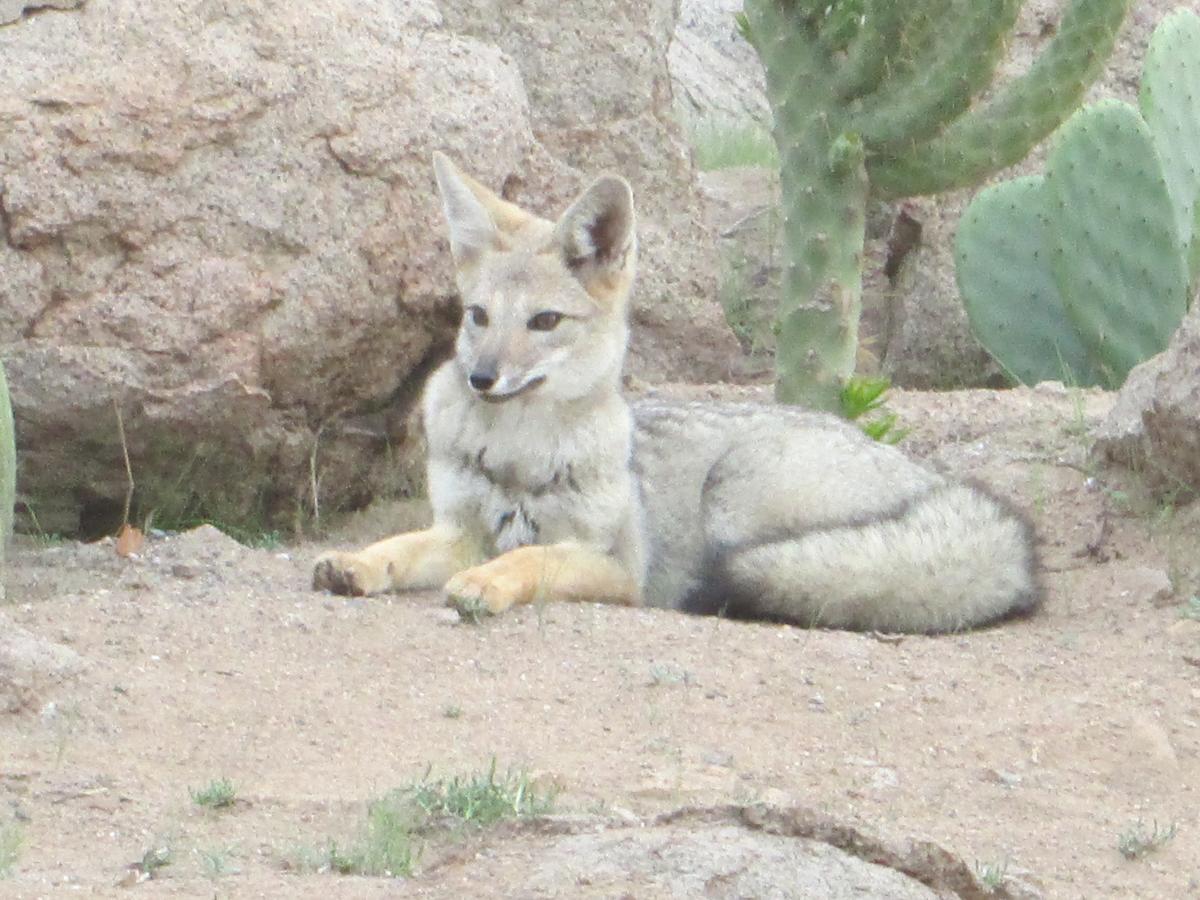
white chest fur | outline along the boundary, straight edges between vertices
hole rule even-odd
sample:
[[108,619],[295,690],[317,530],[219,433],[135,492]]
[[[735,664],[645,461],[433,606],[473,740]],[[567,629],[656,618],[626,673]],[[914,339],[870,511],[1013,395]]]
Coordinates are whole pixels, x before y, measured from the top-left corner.
[[436,519],[469,530],[498,553],[529,544],[574,541],[595,545],[607,552],[615,550],[627,526],[635,494],[629,463],[632,443],[632,421],[623,400],[616,394],[575,404],[539,404],[537,393],[492,405],[470,394],[453,370],[442,369],[432,377],[426,392],[425,411],[429,450],[429,488]]

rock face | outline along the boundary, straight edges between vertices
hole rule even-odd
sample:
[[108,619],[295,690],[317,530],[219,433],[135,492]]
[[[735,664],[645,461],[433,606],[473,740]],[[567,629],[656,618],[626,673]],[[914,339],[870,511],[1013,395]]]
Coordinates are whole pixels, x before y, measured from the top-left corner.
[[1200,493],[1200,298],[1194,298],[1192,308],[1172,340],[1167,350],[1133,369],[1118,395],[1116,404],[1097,435],[1096,451],[1110,459],[1144,472],[1154,480],[1164,492],[1191,494]]
[[48,9],[72,9],[81,6],[86,0],[0,0],[0,26],[15,22],[23,16],[31,13]]
[[[631,174],[639,190],[645,251],[635,328],[634,370],[645,376],[717,377],[734,345],[713,302],[712,252],[691,219],[690,169],[660,112],[670,105],[663,58],[671,4],[628,15],[636,73],[612,64],[631,87],[600,109],[609,82],[597,82],[585,115],[570,106],[592,70],[608,66],[586,36],[523,76],[549,82],[569,71],[559,96],[527,96],[521,68],[536,64],[536,54],[514,45],[520,64],[488,40],[449,26],[433,3],[89,3],[68,12],[48,11],[0,29],[0,355],[7,364],[18,429],[21,492],[46,530],[105,529],[122,502],[126,481],[114,405],[119,408],[143,506],[234,519],[361,504],[381,491],[406,488],[414,470],[399,463],[410,451],[406,419],[426,372],[447,353],[458,310],[429,159],[436,147],[511,198],[553,214],[587,179],[605,166]],[[532,28],[552,28],[558,7],[526,11]]]
[[771,120],[771,112],[765,94],[765,78],[755,51],[736,31],[734,16],[742,10],[742,0],[681,0],[674,37],[668,55],[670,75],[674,83],[675,109],[679,121],[712,120],[731,122],[754,121],[767,126]]

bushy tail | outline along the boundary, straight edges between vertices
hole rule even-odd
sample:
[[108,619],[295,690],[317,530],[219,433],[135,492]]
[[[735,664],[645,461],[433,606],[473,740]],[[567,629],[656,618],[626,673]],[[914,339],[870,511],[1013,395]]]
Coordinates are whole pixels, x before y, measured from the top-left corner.
[[829,528],[823,528],[731,551],[717,563],[721,588],[728,599],[727,613],[740,617],[773,619],[809,626],[920,633],[957,631],[1033,610],[1039,602],[1033,533],[1030,524],[980,488],[963,484],[947,484],[925,493],[886,517]]

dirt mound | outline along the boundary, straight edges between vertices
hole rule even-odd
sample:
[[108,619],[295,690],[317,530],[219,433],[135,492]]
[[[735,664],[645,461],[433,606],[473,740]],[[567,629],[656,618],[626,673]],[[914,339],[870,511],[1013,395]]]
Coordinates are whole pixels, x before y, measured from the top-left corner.
[[84,666],[84,660],[68,647],[46,640],[15,624],[8,616],[0,612],[0,713],[11,713],[36,707],[43,690],[79,672]]

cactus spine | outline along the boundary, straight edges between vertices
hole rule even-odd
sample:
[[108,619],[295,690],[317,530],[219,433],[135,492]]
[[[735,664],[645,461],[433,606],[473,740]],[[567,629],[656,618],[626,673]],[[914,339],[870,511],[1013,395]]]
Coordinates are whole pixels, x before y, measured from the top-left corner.
[[1144,117],[1127,104],[1109,99],[1080,111],[1067,123],[1049,157],[1045,174],[996,185],[978,195],[964,215],[956,241],[957,276],[972,328],[985,347],[1022,383],[1056,379],[1087,385],[1119,386],[1133,366],[1164,349],[1184,314],[1197,273],[1197,211],[1200,182],[1200,16],[1180,10],[1167,17],[1154,33],[1147,57],[1141,95]]
[[0,365],[0,601],[4,596],[3,573],[4,575],[7,544],[12,531],[13,513],[15,498],[15,455],[14,426],[9,395],[2,362]]
[[1107,56],[1130,0],[1074,0],[1055,36],[1031,71],[1002,90],[987,104],[971,108],[972,101],[989,83],[1022,2],[1017,0],[746,0],[742,27],[764,64],[780,160],[784,212],[785,272],[779,315],[778,399],[837,410],[842,385],[853,372],[861,298],[865,212],[868,196],[896,197],[935,192],[973,183],[1022,157],[1072,111]]

